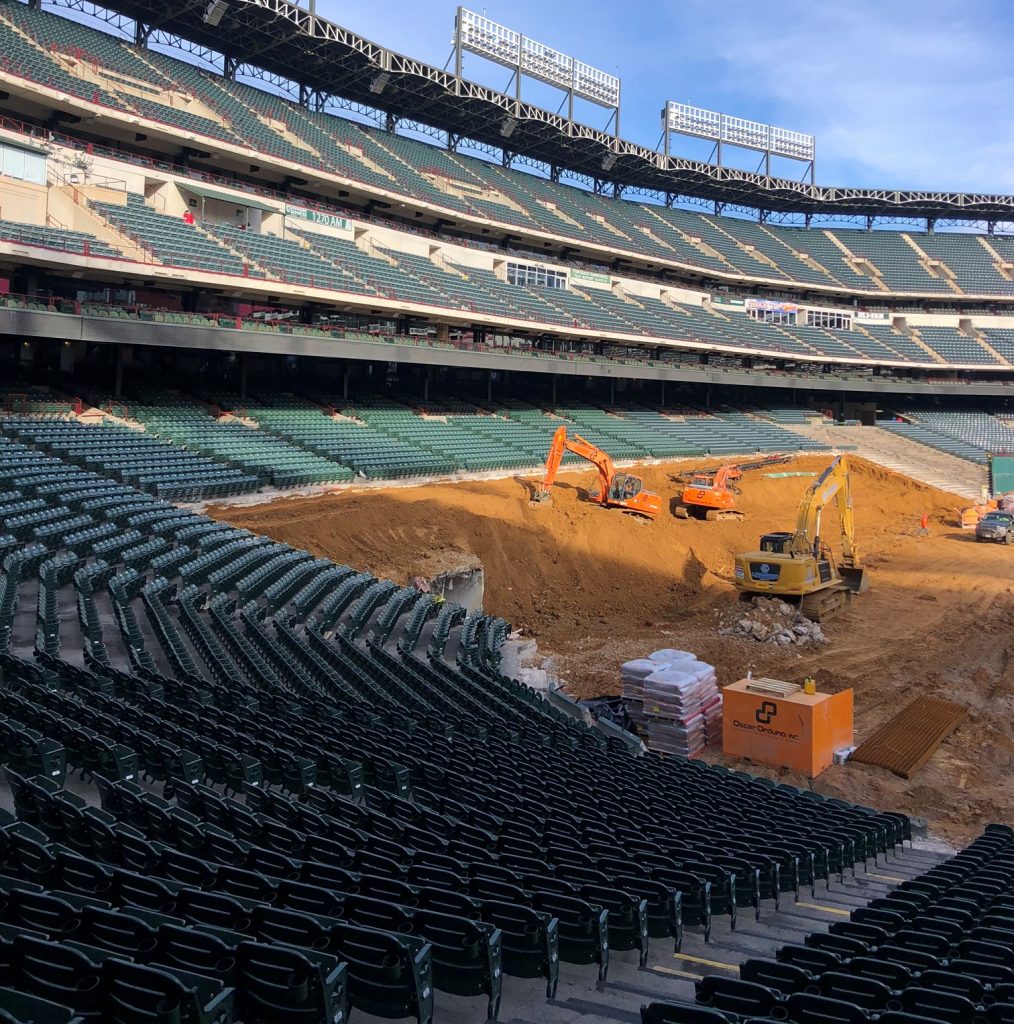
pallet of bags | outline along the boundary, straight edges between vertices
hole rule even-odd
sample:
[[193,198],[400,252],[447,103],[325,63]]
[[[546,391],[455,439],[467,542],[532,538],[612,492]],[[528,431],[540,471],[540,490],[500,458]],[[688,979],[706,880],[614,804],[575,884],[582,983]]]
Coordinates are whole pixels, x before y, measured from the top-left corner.
[[706,742],[707,746],[720,746],[722,742],[723,716],[723,705],[722,698],[719,693],[709,702],[702,706]]
[[645,714],[642,724],[642,732],[649,749],[686,757],[696,757],[702,753],[706,745],[706,734],[703,713],[698,712],[682,720],[656,717]]
[[691,757],[698,756],[706,745],[720,740],[722,700],[713,666],[700,661],[690,652],[667,649],[627,663],[621,667],[623,694],[630,716],[651,749]]

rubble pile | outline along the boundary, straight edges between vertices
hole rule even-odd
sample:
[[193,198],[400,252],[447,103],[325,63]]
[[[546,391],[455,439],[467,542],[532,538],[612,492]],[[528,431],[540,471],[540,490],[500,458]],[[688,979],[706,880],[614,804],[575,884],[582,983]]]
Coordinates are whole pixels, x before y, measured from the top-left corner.
[[819,623],[813,622],[801,614],[797,608],[776,598],[754,597],[749,602],[738,604],[725,614],[719,629],[720,635],[742,637],[765,643],[772,643],[782,646],[808,644],[824,644],[829,642]]

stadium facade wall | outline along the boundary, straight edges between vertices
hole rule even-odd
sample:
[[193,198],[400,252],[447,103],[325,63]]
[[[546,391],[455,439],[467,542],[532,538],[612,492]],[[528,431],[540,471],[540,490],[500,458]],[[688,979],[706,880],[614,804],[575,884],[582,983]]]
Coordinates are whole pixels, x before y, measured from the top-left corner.
[[1013,388],[995,380],[979,383],[969,382],[854,379],[770,373],[627,363],[596,362],[582,359],[556,360],[521,354],[458,351],[445,348],[325,339],[270,333],[180,325],[144,323],[133,320],[115,320],[0,308],[0,336],[66,343],[80,358],[84,351],[76,346],[153,347],[199,352],[214,351],[382,363],[424,367],[448,367],[498,373],[535,373],[564,378],[589,378],[684,383],[730,387],[763,387],[844,397],[863,393],[893,395],[948,395],[970,397],[1007,396]]

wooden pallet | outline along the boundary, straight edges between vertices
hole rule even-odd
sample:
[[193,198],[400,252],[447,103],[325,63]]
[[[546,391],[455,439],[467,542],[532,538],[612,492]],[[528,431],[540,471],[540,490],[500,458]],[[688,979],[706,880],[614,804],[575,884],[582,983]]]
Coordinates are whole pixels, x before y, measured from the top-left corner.
[[911,779],[927,762],[942,742],[967,716],[967,709],[952,702],[932,697],[918,697],[909,704],[854,751],[850,760],[884,768],[905,779]]

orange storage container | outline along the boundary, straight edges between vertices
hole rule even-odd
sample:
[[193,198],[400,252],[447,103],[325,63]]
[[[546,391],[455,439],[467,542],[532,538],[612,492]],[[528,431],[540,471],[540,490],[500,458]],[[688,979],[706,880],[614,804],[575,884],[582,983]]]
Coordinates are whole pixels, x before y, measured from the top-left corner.
[[853,691],[849,689],[835,694],[816,693],[808,696],[801,688],[791,693],[783,693],[791,686],[774,680],[744,679],[724,687],[723,748],[725,754],[800,771],[813,779],[832,763],[835,750],[853,746]]

